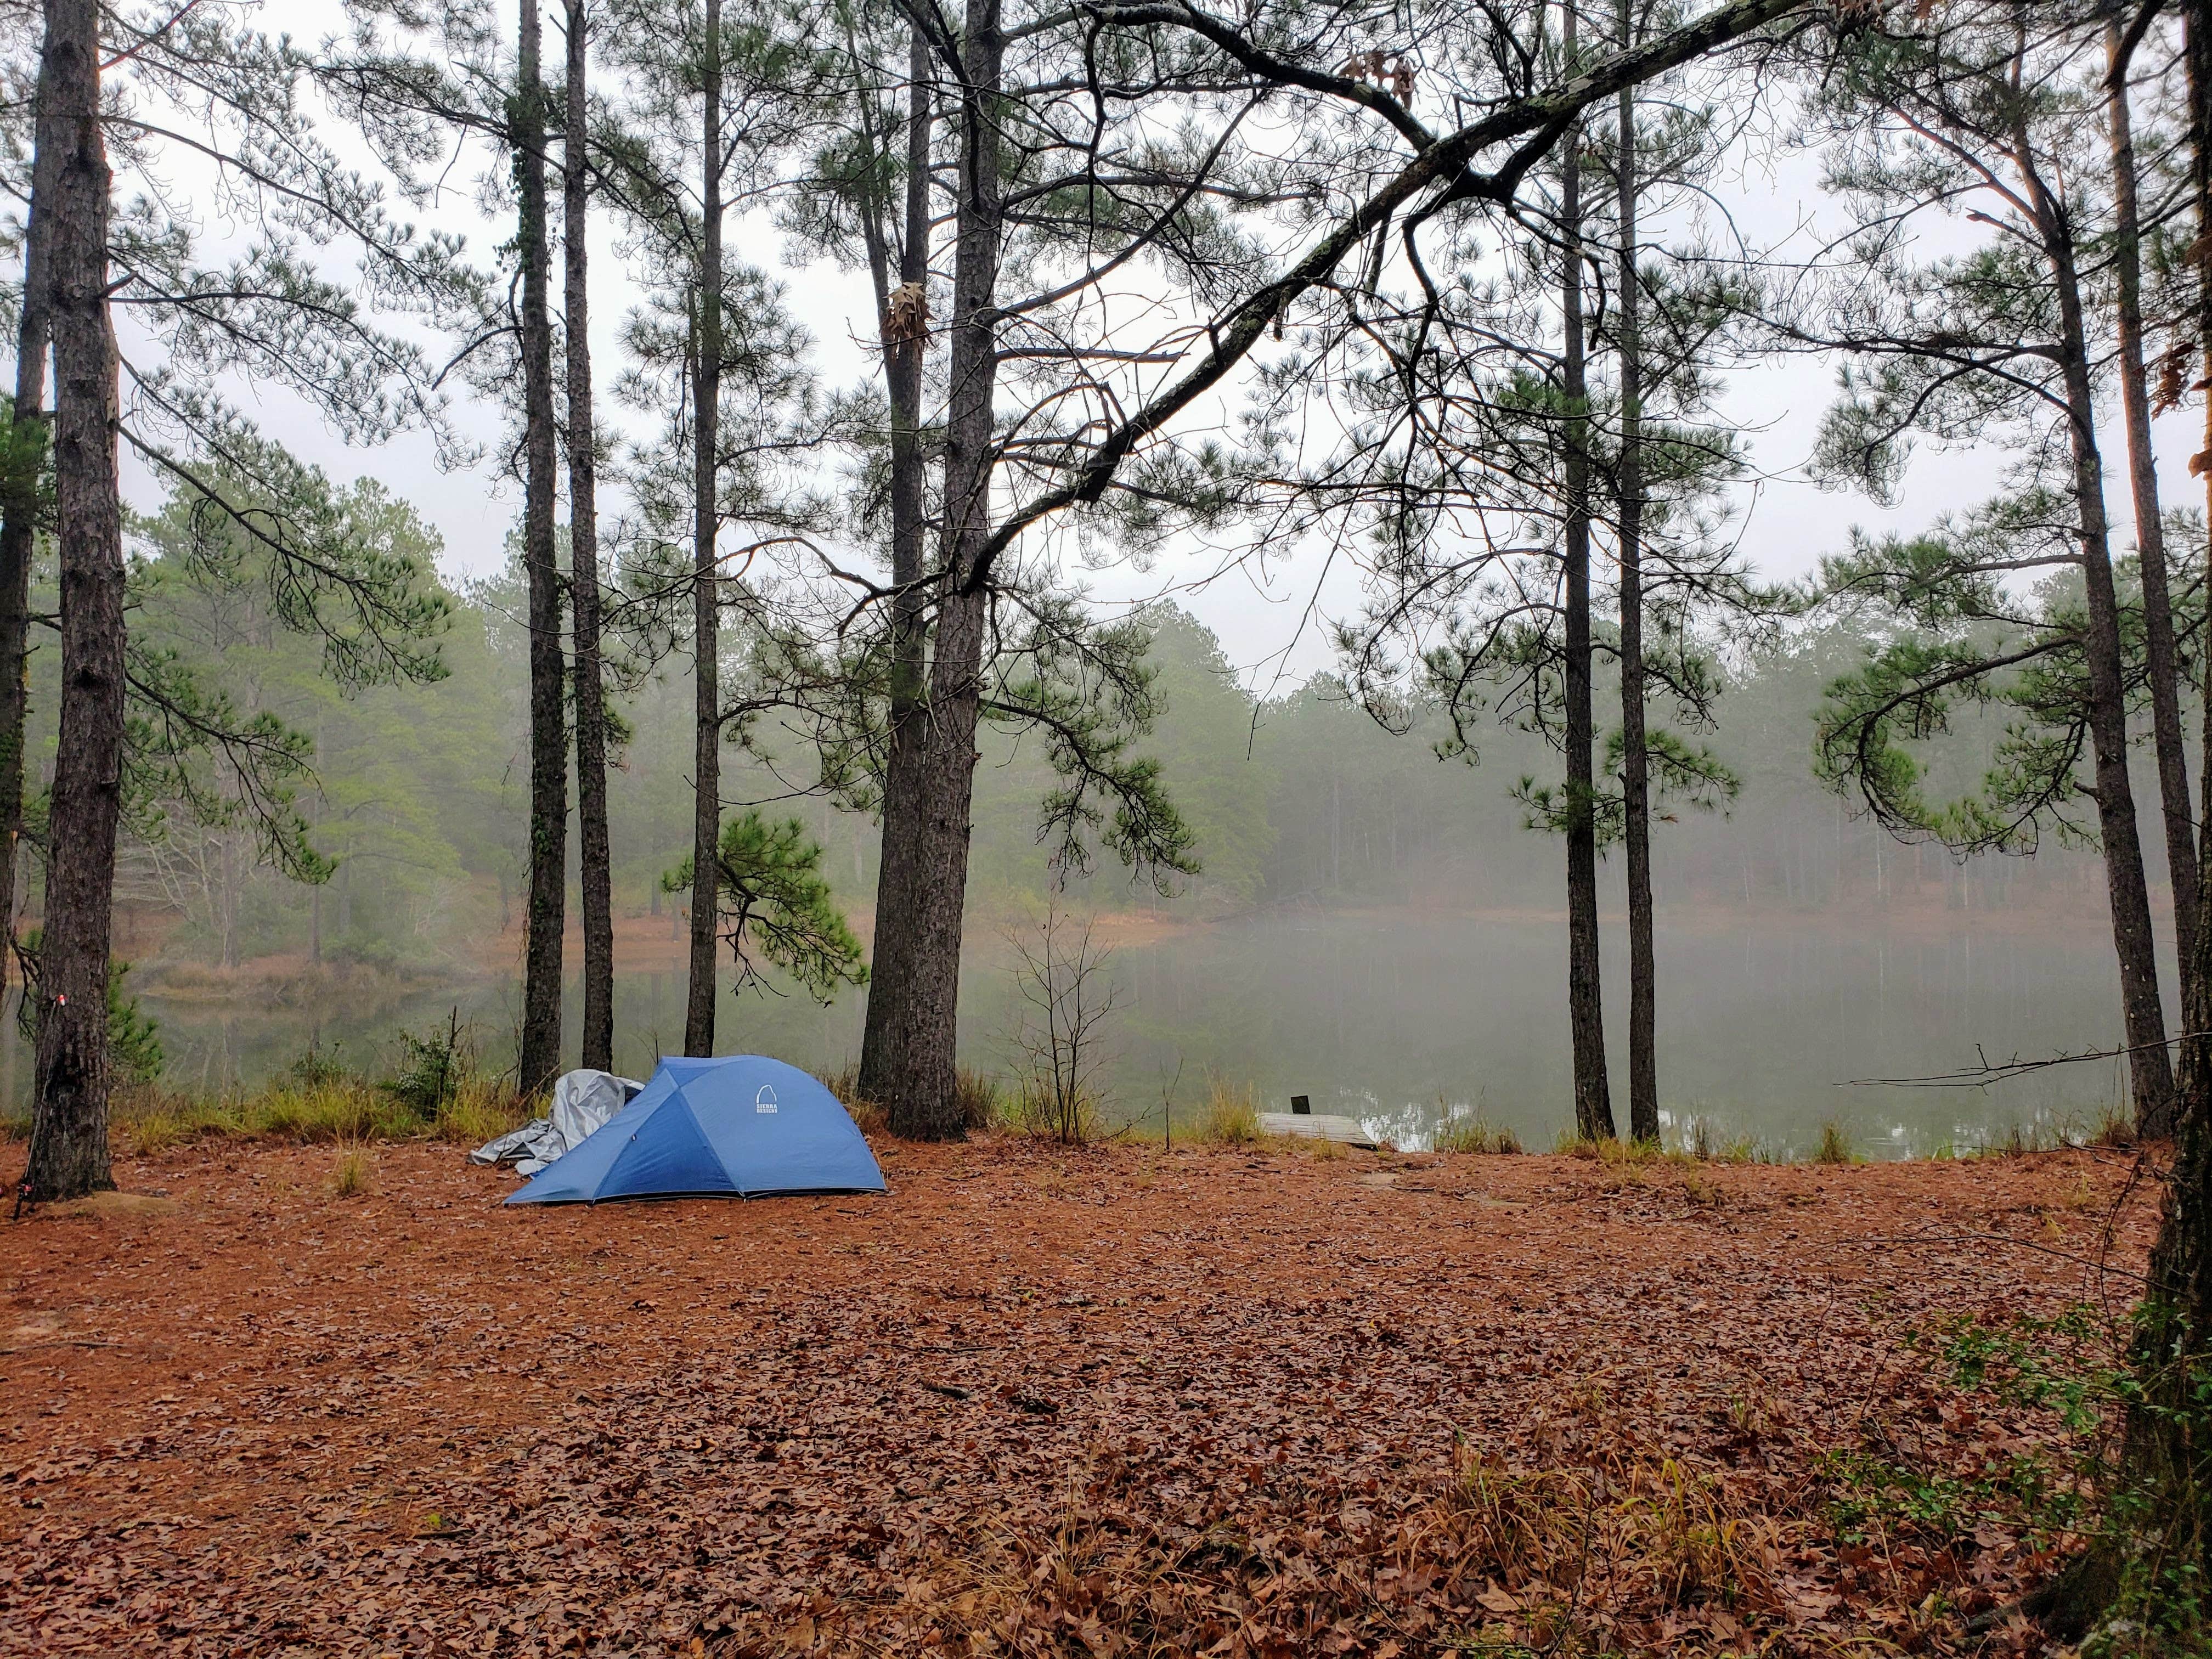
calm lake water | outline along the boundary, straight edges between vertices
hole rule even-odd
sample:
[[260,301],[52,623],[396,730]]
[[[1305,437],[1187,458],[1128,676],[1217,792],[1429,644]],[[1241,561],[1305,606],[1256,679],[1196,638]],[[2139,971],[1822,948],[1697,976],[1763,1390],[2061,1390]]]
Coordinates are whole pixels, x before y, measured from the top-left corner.
[[[1705,1117],[1721,1138],[1752,1134],[1780,1151],[1805,1151],[1833,1118],[1867,1156],[1906,1156],[1986,1144],[2017,1125],[2047,1132],[2086,1127],[2124,1089],[2117,1061],[2062,1066],[1987,1090],[1846,1087],[1852,1079],[1929,1076],[1992,1060],[2111,1047],[2118,1043],[2117,976],[2108,938],[2094,925],[2028,935],[1971,927],[1905,932],[1767,917],[1740,928],[1707,924],[1660,929],[1662,1091],[1670,1124]],[[1109,966],[1121,1000],[1109,1027],[1107,1086],[1113,1115],[1161,1121],[1164,1096],[1182,1124],[1194,1121],[1211,1076],[1255,1085],[1272,1109],[1304,1092],[1316,1109],[1357,1115],[1401,1145],[1420,1145],[1444,1114],[1471,1109],[1545,1146],[1570,1122],[1562,929],[1555,920],[1314,912],[1224,921],[1116,947]],[[295,1007],[144,995],[143,1006],[160,1021],[171,1085],[210,1091],[256,1084],[318,1048],[371,1073],[389,1065],[398,1030],[441,1027],[455,1006],[486,1062],[509,1058],[519,1002],[514,985],[486,980],[464,988],[313,1000]],[[864,1001],[854,993],[825,1011],[800,998],[750,994],[723,1001],[720,1032],[725,1050],[770,1052],[815,1070],[835,1068],[857,1054]],[[1006,943],[980,927],[963,970],[963,1059],[990,1070],[1008,1069],[1017,1005]],[[657,1054],[680,1047],[684,979],[673,969],[623,974],[617,981],[617,1064],[642,1077]],[[25,1082],[29,1062],[10,1023],[0,1062],[13,1095]],[[1625,963],[1607,957],[1609,1019],[1625,1030]],[[1625,1065],[1615,1042],[1615,1110],[1625,1118]]]

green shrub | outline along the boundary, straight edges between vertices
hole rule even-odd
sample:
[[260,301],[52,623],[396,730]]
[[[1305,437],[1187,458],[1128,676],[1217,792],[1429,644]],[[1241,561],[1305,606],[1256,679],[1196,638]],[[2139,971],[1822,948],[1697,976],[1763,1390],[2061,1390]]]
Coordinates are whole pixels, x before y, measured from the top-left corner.
[[349,1079],[353,1073],[336,1059],[335,1054],[326,1054],[321,1051],[319,1042],[311,1040],[307,1051],[289,1067],[290,1076],[302,1085],[312,1086],[328,1085]]
[[1969,1539],[1984,1524],[2021,1529],[2033,1547],[2049,1548],[2095,1523],[2090,1511],[2091,1498],[2108,1480],[2102,1431],[2122,1415],[2130,1383],[2095,1308],[2081,1304],[2051,1316],[2021,1316],[1992,1325],[1966,1314],[1941,1316],[1909,1334],[1909,1345],[1928,1358],[1942,1384],[2008,1407],[2047,1413],[2055,1431],[2013,1449],[1996,1449],[1948,1469],[1917,1458],[1901,1462],[1885,1441],[1825,1450],[1814,1462],[1840,1542],[1915,1534],[1947,1546]]
[[[125,981],[133,964],[111,958],[106,990],[109,1048],[116,1083],[124,1087],[152,1083],[161,1073],[164,1061],[158,1023],[143,1013],[137,999],[125,994]],[[21,943],[21,955],[34,966],[42,944],[42,929],[28,928]],[[34,999],[27,996],[19,1003],[18,1021],[24,1036],[34,1037]]]
[[384,1092],[425,1123],[434,1123],[455,1097],[466,1069],[464,1034],[455,1007],[446,1028],[419,1036],[404,1030],[398,1033],[401,1053],[398,1071],[381,1085]]
[[128,962],[111,961],[106,988],[109,1047],[117,1081],[125,1085],[150,1083],[159,1077],[165,1061],[156,1021],[143,1014],[137,1000],[125,994],[124,981],[132,967]]

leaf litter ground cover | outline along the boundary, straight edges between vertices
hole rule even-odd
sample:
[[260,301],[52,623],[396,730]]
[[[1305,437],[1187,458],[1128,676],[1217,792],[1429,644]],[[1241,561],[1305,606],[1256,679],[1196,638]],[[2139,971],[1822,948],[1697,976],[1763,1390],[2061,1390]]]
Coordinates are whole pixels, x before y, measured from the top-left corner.
[[333,1199],[330,1151],[210,1141],[119,1170],[141,1200],[45,1212],[0,1232],[0,1654],[1302,1654],[2032,1652],[2039,1638],[2004,1609],[2068,1542],[2078,1453],[2097,1413],[2068,1377],[2146,1247],[2152,1200],[2111,1153],[1848,1168],[1624,1166],[1574,1158],[1057,1148],[996,1140],[887,1152],[888,1196],[503,1211],[511,1181],[432,1146],[380,1149],[370,1196]]

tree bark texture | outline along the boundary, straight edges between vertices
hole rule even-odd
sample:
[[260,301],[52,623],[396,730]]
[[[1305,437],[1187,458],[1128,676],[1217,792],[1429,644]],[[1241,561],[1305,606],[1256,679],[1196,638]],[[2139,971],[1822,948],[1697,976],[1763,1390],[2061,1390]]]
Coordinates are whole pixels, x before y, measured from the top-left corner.
[[[2212,1518],[2203,1509],[2212,1488],[2212,1447],[2204,1443],[2199,1380],[2212,1364],[2212,721],[2206,722],[2200,767],[2197,912],[2193,957],[2184,975],[2184,1034],[2173,1122],[2174,1160],[2164,1188],[2160,1224],[2148,1264],[2145,1303],[2137,1324],[2134,1359],[2142,1403],[2130,1413],[2122,1452],[2124,1477],[2139,1491],[2160,1496],[2177,1532],[2197,1543],[2198,1580],[2211,1565]],[[2197,236],[2212,242],[2212,0],[2190,0],[2185,9],[2191,171]],[[2197,267],[2197,333],[2206,386],[2212,388],[2212,267]],[[2212,390],[2207,390],[2201,473],[2212,512]],[[2212,691],[2212,661],[2207,661],[2206,689]]]
[[2061,347],[2087,610],[2086,650],[2097,808],[2114,939],[2121,974],[2124,1020],[2139,1133],[2150,1136],[2170,1134],[2172,1123],[2172,1069],[2167,1051],[2138,820],[2130,775],[2120,626],[2102,483],[2103,466],[2094,427],[2094,398],[2083,313],[2070,231],[2057,222],[2047,198],[2041,198],[2045,240],[2052,263],[2061,318]]
[[39,463],[49,438],[46,406],[51,338],[50,220],[57,167],[64,143],[63,129],[49,112],[52,99],[48,69],[42,57],[35,92],[33,176],[24,236],[23,286],[18,329],[16,383],[12,412],[11,461],[0,504],[0,988],[4,988],[12,963],[5,942],[13,936],[23,808],[26,731],[27,720],[29,589],[39,515]]
[[[888,260],[879,247],[876,261],[886,276],[878,281],[890,419],[892,599],[890,626],[887,726],[882,842],[872,974],[859,1082],[862,1097],[887,1103],[895,1084],[891,1066],[894,1011],[903,1006],[897,994],[879,992],[887,942],[894,961],[909,961],[911,948],[901,935],[912,909],[906,901],[919,874],[912,863],[922,803],[921,790],[927,711],[926,458],[921,439],[925,338],[896,338],[890,308]],[[933,76],[927,40],[917,28],[911,34],[903,227],[897,272],[901,284],[927,283],[928,249],[928,170]]]
[[2179,963],[2185,977],[2193,971],[2197,878],[2185,734],[2181,711],[2179,658],[2156,471],[2145,365],[2137,183],[2121,22],[2117,17],[2106,26],[2112,79],[2108,103],[2116,215],[2117,362],[2124,418],[2144,611],[2145,642],[2151,693],[2154,736]]
[[[1586,362],[1580,179],[1580,128],[1571,131],[1562,142],[1562,239],[1563,390],[1567,404],[1564,560],[1567,902],[1569,933],[1569,1004],[1577,1133],[1587,1140],[1614,1136],[1604,1032],[1597,883],[1595,742]],[[1565,7],[1565,52],[1571,64],[1577,44],[1576,0]]]
[[963,35],[955,258],[945,451],[945,508],[934,652],[929,665],[927,714],[921,719],[913,817],[896,831],[886,817],[885,871],[897,859],[896,902],[890,916],[879,913],[871,1001],[885,1003],[873,1028],[881,1039],[874,1073],[894,1132],[914,1138],[952,1138],[963,1133],[956,1092],[957,1005],[988,599],[975,577],[991,532],[997,276],[1004,217],[998,99],[1004,52],[998,0],[969,0]]
[[702,76],[702,236],[696,297],[694,377],[694,654],[695,685],[694,844],[684,1053],[697,1058],[714,1053],[719,883],[720,696],[719,682],[718,469],[720,386],[722,362],[722,96],[720,0],[706,0]]
[[[1624,828],[1630,956],[1630,1132],[1634,1141],[1656,1142],[1659,1133],[1656,1050],[1656,985],[1650,836],[1650,819],[1643,600],[1644,472],[1640,422],[1643,385],[1640,330],[1640,289],[1637,269],[1637,165],[1633,90],[1624,88],[1618,96],[1618,295],[1621,411],[1620,451],[1618,463],[1620,665]],[[1618,13],[1623,50],[1630,45],[1633,28],[1629,0],[1621,0]]]
[[570,501],[571,623],[574,642],[575,744],[584,963],[580,1064],[588,1069],[611,1070],[613,1063],[613,950],[605,696],[601,657],[601,608],[596,520],[595,427],[589,337],[587,93],[588,12],[586,0],[568,0],[564,139],[564,306],[566,326],[567,434]]
[[529,624],[530,794],[530,867],[519,1085],[526,1096],[548,1088],[560,1067],[563,948],[566,918],[567,739],[559,574],[555,556],[556,424],[553,394],[546,170],[546,100],[541,76],[540,28],[537,0],[520,0],[519,83],[513,114],[513,141],[519,196],[518,244],[522,278],[520,331],[525,405],[525,557]]
[[100,123],[99,11],[95,0],[48,0],[41,76],[52,104],[52,137],[63,147],[54,166],[50,251],[56,403],[53,427],[58,532],[62,655],[58,739],[51,807],[46,922],[40,959],[33,1119],[26,1182],[34,1201],[65,1199],[111,1187],[107,1119],[110,1077],[106,998],[125,719],[125,581],[118,467],[118,351],[106,297],[111,177]]

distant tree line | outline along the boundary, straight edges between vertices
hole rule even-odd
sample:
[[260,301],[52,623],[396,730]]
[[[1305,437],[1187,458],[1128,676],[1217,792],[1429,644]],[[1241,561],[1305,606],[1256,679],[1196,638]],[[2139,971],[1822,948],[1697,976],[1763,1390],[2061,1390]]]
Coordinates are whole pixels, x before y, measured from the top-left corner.
[[[526,925],[528,730],[521,568],[452,592],[440,680],[343,694],[322,672],[316,644],[283,626],[257,585],[214,586],[195,578],[185,502],[131,522],[133,631],[181,676],[223,684],[237,708],[312,746],[312,764],[290,786],[293,836],[321,860],[319,880],[263,854],[262,829],[240,811],[227,772],[204,763],[146,774],[124,822],[117,902],[137,926],[158,929],[167,955],[226,967],[272,954],[427,977],[513,961],[514,928]],[[1251,692],[1210,631],[1171,605],[1139,612],[1160,714],[1136,752],[1157,764],[1202,867],[1166,895],[1113,865],[1071,878],[1036,831],[1035,806],[1055,777],[1039,745],[1018,732],[982,734],[968,902],[969,912],[1004,910],[1071,884],[1097,907],[1162,906],[1208,918],[1285,905],[1440,906],[1471,911],[1556,908],[1548,819],[1528,798],[1557,757],[1542,731],[1497,726],[1466,751],[1442,699],[1416,709],[1403,738],[1380,732],[1345,679],[1327,672],[1269,698]],[[1839,621],[1785,633],[1722,671],[1710,749],[1740,783],[1724,813],[1655,845],[1654,891],[1673,907],[1801,915],[1886,905],[2043,914],[2057,926],[2100,900],[2101,866],[2089,847],[2051,842],[2033,860],[1898,840],[1813,775],[1810,733],[1826,686],[1887,638]],[[676,663],[617,690],[608,903],[614,916],[657,917],[671,942],[689,925],[683,891],[667,888],[690,831],[693,714],[688,678]],[[842,906],[866,908],[879,878],[878,842],[867,817],[826,798],[790,799],[790,777],[811,760],[809,729],[795,723],[761,732],[725,767],[729,810],[799,819],[821,851],[813,866]],[[429,562],[438,541],[405,506],[366,480],[350,490],[362,532]],[[34,799],[55,765],[53,653],[33,664],[28,753]],[[1991,732],[1965,726],[1923,755],[1934,776],[1969,786]],[[1608,908],[1626,902],[1617,854],[1600,860]],[[569,902],[580,887],[582,825],[571,825]],[[43,885],[32,879],[26,910],[43,914]],[[2155,786],[2143,752],[2137,781]]]

